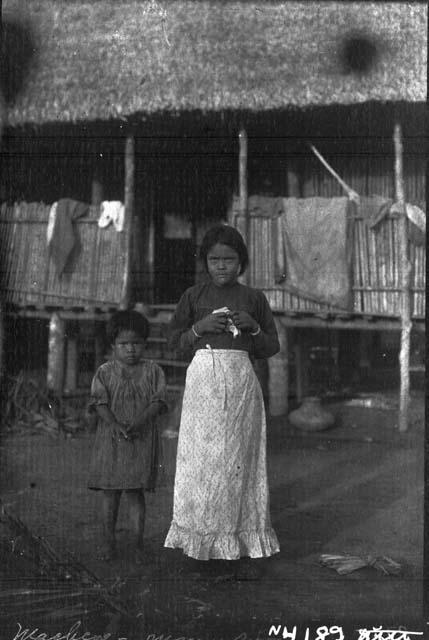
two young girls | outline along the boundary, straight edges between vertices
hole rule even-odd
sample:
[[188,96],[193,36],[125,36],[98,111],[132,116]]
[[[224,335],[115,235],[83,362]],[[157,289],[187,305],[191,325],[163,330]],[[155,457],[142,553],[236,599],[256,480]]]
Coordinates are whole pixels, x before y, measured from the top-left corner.
[[[253,358],[269,358],[280,349],[273,317],[265,296],[259,291],[237,282],[249,263],[247,249],[240,234],[232,227],[221,225],[208,231],[201,246],[201,256],[211,281],[189,288],[181,297],[170,325],[171,343],[177,350],[193,352],[193,358],[187,372],[178,444],[174,497],[173,519],[165,541],[165,547],[181,548],[186,555],[197,560],[269,557],[280,550],[270,519],[266,461],[266,424],[262,392],[252,365]],[[143,490],[154,488],[156,464],[156,416],[165,409],[165,381],[161,370],[156,364],[141,359],[148,331],[146,318],[135,312],[121,312],[113,317],[109,333],[115,359],[99,367],[92,385],[92,401],[100,418],[93,455],[90,487],[103,490],[106,556],[111,558],[115,551],[114,531],[122,490],[128,494],[138,551],[142,548],[145,506]]]

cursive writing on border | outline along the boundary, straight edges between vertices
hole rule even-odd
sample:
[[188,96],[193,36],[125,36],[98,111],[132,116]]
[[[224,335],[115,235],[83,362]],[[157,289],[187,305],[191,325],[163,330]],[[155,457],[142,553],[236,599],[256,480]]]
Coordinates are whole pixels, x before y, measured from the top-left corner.
[[[76,633],[81,634],[81,621],[75,622],[69,630],[70,631],[64,633],[59,632],[54,635],[51,635],[36,628],[32,629],[24,628],[18,621],[18,631],[12,640],[114,640],[111,633],[99,634],[93,635],[89,632],[84,632],[81,636]],[[122,636],[115,640],[128,640],[126,637]]]

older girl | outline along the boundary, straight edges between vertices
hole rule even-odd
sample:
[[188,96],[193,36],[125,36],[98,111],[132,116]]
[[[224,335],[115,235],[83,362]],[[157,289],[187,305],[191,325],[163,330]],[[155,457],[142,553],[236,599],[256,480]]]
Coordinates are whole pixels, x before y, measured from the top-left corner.
[[178,444],[174,497],[173,519],[165,543],[166,547],[181,548],[186,555],[199,560],[219,559],[234,560],[244,556],[252,558],[268,557],[280,550],[270,519],[266,463],[266,422],[261,389],[252,365],[253,358],[267,358],[279,351],[279,344],[273,317],[267,301],[262,292],[239,283],[238,278],[246,269],[248,262],[247,249],[239,232],[232,227],[221,225],[209,230],[203,240],[200,255],[211,281],[189,288],[181,297],[171,323],[171,342],[181,351],[190,350],[194,355],[187,373]]

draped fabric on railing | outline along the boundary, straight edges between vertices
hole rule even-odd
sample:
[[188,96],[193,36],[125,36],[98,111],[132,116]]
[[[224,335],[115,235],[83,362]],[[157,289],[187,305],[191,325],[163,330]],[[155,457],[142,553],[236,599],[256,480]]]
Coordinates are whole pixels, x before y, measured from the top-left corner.
[[[250,260],[250,284],[263,290],[266,294],[273,309],[280,311],[316,311],[349,309],[356,312],[394,316],[400,316],[401,288],[398,219],[397,214],[389,211],[372,227],[356,205],[349,203],[347,207],[347,234],[344,267],[348,272],[338,272],[336,281],[330,285],[346,291],[345,283],[349,282],[351,294],[350,304],[341,304],[339,298],[323,296],[316,286],[312,292],[307,286],[301,287],[298,280],[291,281],[289,270],[293,256],[286,255],[290,247],[285,239],[283,219],[285,215],[285,204],[298,200],[252,196],[249,199],[250,233],[248,244]],[[410,261],[412,265],[411,285],[412,313],[413,317],[423,318],[425,314],[425,285],[426,247],[415,239],[419,237],[412,223],[408,220]],[[229,222],[244,232],[244,217],[239,211],[238,200],[234,199],[229,214]],[[329,246],[335,233],[327,232],[324,240],[318,244],[327,248],[325,259],[329,258]],[[325,275],[333,279],[331,265],[326,265]],[[309,231],[303,219],[303,231],[307,230],[309,238],[313,237],[314,229]],[[300,201],[315,201],[319,198],[307,198]],[[337,262],[338,253],[334,251],[333,256]],[[332,201],[346,199],[333,197]],[[284,269],[279,268],[283,259]],[[305,215],[303,208],[300,215]]]

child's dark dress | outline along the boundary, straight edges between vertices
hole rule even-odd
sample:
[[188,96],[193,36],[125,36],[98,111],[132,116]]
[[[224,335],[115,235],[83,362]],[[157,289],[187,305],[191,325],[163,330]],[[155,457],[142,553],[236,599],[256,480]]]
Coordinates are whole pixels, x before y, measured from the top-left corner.
[[[131,441],[114,437],[112,428],[98,417],[98,424],[90,467],[88,487],[92,489],[118,489],[123,490],[143,488],[150,491],[155,487],[158,462],[158,432],[155,420],[151,421],[141,435]],[[118,421],[130,423],[147,407],[154,401],[165,402],[165,377],[161,367],[150,361],[142,360],[131,373],[115,360],[107,362],[99,367],[92,382],[91,395],[91,406],[107,405]]]

